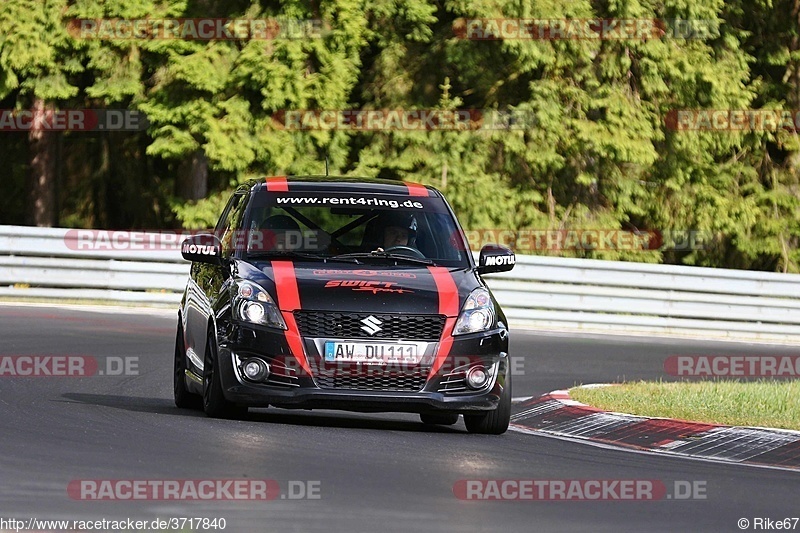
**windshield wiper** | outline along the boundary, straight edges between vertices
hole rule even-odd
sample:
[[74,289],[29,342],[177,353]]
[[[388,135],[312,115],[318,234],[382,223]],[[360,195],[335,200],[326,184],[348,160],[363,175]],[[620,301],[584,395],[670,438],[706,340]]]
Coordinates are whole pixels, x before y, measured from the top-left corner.
[[339,259],[334,257],[324,255],[305,252],[301,252],[290,250],[272,250],[268,251],[263,251],[249,252],[246,257],[255,259],[264,258],[282,258],[305,259],[327,262],[331,260],[352,262],[358,264],[358,260],[354,258],[351,261],[346,258]]
[[356,258],[361,259],[368,259],[397,260],[417,264],[436,266],[435,262],[429,259],[423,258],[419,258],[395,253],[374,251],[372,252],[360,252],[336,255],[331,258],[335,260],[342,259]]

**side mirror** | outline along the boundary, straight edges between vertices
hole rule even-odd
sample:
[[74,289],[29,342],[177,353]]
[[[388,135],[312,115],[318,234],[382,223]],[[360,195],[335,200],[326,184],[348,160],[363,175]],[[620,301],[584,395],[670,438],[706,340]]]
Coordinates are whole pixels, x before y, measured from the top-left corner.
[[186,239],[182,242],[181,251],[183,258],[189,261],[218,265],[223,265],[221,253],[222,248],[220,240],[214,235],[210,234],[197,234]]
[[485,274],[508,271],[512,270],[515,264],[515,253],[510,249],[504,246],[493,244],[487,244],[480,250],[478,269],[478,274]]

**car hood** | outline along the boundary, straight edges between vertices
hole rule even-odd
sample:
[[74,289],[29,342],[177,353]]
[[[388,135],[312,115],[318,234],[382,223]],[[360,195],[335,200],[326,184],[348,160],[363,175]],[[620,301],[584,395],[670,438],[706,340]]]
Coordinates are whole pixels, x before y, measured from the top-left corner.
[[[392,313],[457,315],[470,292],[483,284],[473,269],[451,269],[440,267],[351,265],[280,261],[240,263],[239,276],[260,284],[277,298],[278,307],[285,312],[297,309],[321,311]],[[292,294],[299,296],[299,307],[296,301]],[[297,289],[294,293],[293,283]]]

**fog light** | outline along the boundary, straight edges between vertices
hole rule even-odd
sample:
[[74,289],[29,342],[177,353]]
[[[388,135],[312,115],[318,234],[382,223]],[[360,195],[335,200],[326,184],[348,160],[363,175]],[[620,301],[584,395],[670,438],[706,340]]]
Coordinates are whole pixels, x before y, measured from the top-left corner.
[[490,377],[486,368],[479,365],[471,368],[467,373],[466,380],[469,387],[476,390],[484,387],[487,383]]
[[252,381],[262,381],[269,375],[269,368],[266,363],[259,359],[249,359],[242,365],[242,371],[246,378]]

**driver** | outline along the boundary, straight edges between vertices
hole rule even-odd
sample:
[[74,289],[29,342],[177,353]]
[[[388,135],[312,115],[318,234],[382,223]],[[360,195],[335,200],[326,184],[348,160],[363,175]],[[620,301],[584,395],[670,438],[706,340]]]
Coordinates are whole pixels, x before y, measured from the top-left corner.
[[418,225],[416,219],[412,214],[404,213],[385,213],[378,217],[378,224],[382,230],[381,241],[383,250],[398,246],[407,246],[414,247],[416,238]]

